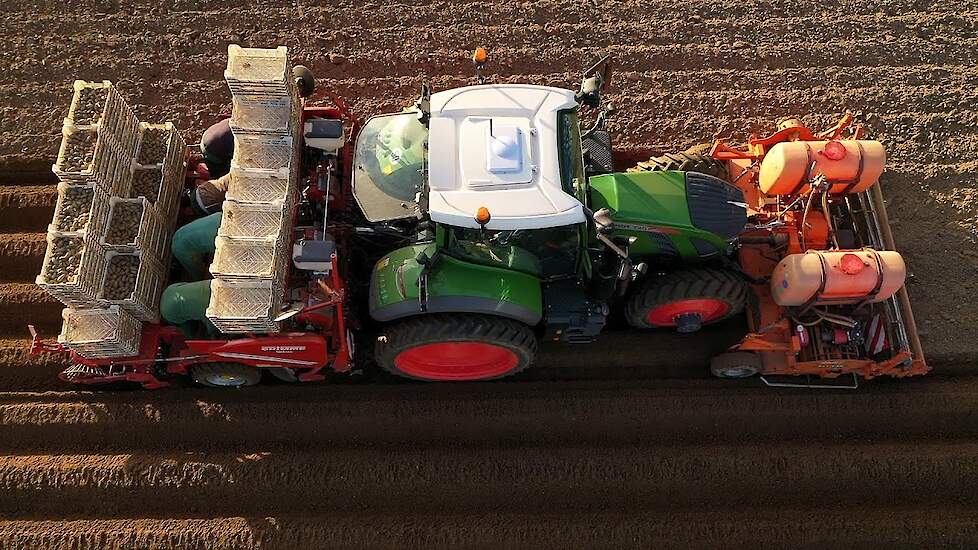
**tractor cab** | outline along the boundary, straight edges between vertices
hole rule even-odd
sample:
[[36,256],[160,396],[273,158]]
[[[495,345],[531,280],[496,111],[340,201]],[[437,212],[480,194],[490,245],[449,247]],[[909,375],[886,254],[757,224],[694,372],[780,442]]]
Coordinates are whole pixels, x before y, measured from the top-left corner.
[[409,110],[370,117],[357,137],[352,185],[358,203],[370,222],[411,217],[417,213],[421,199],[428,205],[420,207],[436,222],[460,226],[472,226],[476,210],[482,206],[496,212],[488,229],[530,229],[583,222],[584,174],[577,104],[572,91],[555,88],[526,85],[483,85],[453,89],[430,96],[430,111]]
[[[520,340],[491,344],[508,349],[505,360],[474,373],[469,358],[438,357],[448,344],[433,344],[433,359],[401,353],[396,345],[384,347],[379,362],[407,376],[428,379],[472,379],[507,375],[526,366],[535,342],[534,327],[542,326],[554,340],[575,332],[564,330],[583,319],[587,339],[593,339],[603,326],[607,308],[589,300],[591,261],[588,246],[594,231],[586,206],[587,194],[577,96],[572,90],[532,85],[477,85],[430,94],[417,110],[371,118],[357,140],[352,188],[366,219],[382,226],[418,220],[419,232],[431,235],[385,255],[375,265],[371,276],[369,308],[371,317],[394,331],[386,336],[397,345],[402,330],[414,339],[421,333],[438,333],[437,339],[477,338],[486,347],[486,337]],[[455,334],[469,329],[489,333],[481,336]]]
[[356,143],[352,189],[367,221],[381,223],[413,218],[430,220],[436,228],[438,251],[462,261],[514,270],[549,280],[578,274],[582,249],[587,239],[584,200],[586,196],[577,103],[572,91],[540,86],[518,85],[478,85],[432,94],[428,113],[412,110],[372,117],[364,126]]

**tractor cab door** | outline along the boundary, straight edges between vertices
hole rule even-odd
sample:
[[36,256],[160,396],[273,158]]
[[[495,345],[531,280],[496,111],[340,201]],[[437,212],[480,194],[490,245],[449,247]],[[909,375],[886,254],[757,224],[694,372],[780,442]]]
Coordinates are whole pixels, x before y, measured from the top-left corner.
[[360,131],[356,143],[352,186],[355,199],[368,221],[379,222],[413,217],[418,214],[418,196],[424,192],[428,129],[418,121],[418,113],[413,110],[399,113],[380,115],[370,118]]

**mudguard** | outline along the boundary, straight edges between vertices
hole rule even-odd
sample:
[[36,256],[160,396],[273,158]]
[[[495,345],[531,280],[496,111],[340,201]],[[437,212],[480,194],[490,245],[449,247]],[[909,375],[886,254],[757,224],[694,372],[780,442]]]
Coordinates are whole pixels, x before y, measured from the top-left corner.
[[399,249],[380,259],[374,267],[371,278],[369,306],[371,316],[376,320],[384,322],[417,314],[455,312],[490,314],[514,319],[532,326],[540,322],[542,315],[542,296],[540,279],[527,273],[466,262],[443,254],[427,275],[427,299],[422,299],[422,292],[418,282],[422,269],[416,258],[424,250],[429,257],[434,255],[436,244],[420,244]]

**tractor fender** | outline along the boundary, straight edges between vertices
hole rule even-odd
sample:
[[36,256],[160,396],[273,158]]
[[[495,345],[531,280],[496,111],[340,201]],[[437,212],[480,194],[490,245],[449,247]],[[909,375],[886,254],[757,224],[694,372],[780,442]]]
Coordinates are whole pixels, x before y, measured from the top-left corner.
[[480,313],[510,318],[534,327],[542,318],[542,294],[540,278],[518,271],[467,262],[443,254],[427,275],[427,299],[423,305],[418,281],[423,267],[415,260],[423,249],[430,256],[434,254],[435,244],[422,244],[399,249],[384,257],[375,264],[371,277],[369,307],[371,318],[383,322],[426,313]]

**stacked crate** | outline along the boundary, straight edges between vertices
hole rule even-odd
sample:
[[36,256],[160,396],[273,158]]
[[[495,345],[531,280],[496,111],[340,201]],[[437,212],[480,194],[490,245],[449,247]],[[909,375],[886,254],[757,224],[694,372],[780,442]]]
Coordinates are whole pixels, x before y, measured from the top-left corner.
[[[140,123],[111,82],[74,82],[74,94],[64,126],[62,144],[53,170],[61,180],[54,216],[48,232],[48,245],[37,284],[68,306],[63,312],[63,327],[59,340],[81,355],[91,358],[123,357],[137,353],[141,337],[141,321],[158,321],[158,301],[166,276],[164,265],[168,265],[168,241],[176,215],[179,188],[182,184],[186,146],[172,125],[160,125],[162,140],[146,129],[154,127]],[[134,188],[134,178],[145,165],[161,173],[152,200]]]
[[209,269],[214,276],[207,317],[224,333],[275,332],[279,327],[274,319],[280,309],[283,283],[288,271],[293,218],[297,194],[298,160],[297,135],[301,105],[289,65],[287,48],[267,49],[242,48],[231,44],[225,77],[233,97],[230,124],[235,144],[221,226],[216,239],[215,257]]
[[53,170],[62,182],[74,185],[94,185],[108,195],[125,196],[129,189],[132,163],[139,143],[140,129],[138,120],[121,95],[109,81],[91,82],[76,80],[74,84],[74,95],[62,129],[63,140]]
[[170,228],[175,224],[181,191],[183,187],[186,166],[187,144],[172,123],[156,124],[141,123],[142,138],[133,169],[131,197],[144,197],[151,204],[161,220]]
[[74,82],[74,93],[62,131],[63,138],[53,170],[60,180],[54,215],[48,230],[48,245],[37,284],[69,306],[88,307],[96,305],[99,282],[104,265],[104,250],[98,240],[108,221],[109,198],[114,195],[124,195],[129,192],[131,166],[139,140],[139,123],[132,111],[110,82],[87,82],[79,80]]

